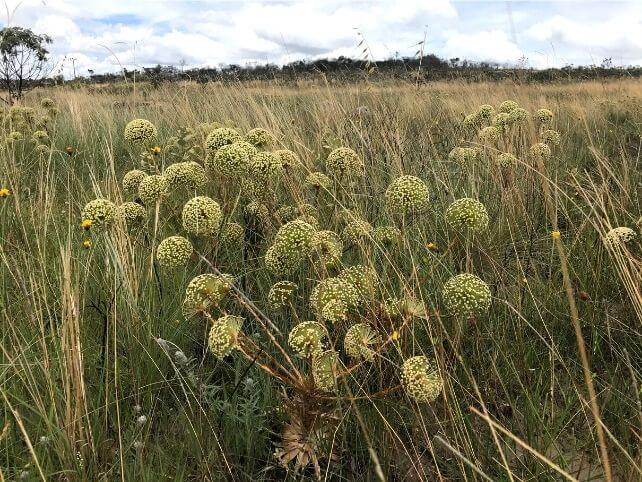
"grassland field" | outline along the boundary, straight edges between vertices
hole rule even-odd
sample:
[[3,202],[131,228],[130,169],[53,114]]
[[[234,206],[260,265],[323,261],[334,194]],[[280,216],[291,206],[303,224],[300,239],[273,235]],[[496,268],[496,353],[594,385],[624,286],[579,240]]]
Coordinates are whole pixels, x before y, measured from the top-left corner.
[[[3,109],[0,154],[0,451],[1,480],[322,480],[455,481],[642,480],[642,86],[638,79],[621,81],[539,85],[440,83],[426,85],[362,84],[350,86],[249,84],[128,84],[31,90],[17,109]],[[185,180],[177,175],[142,202],[140,192],[122,184],[125,174],[136,169],[168,179],[166,167],[179,162],[199,164],[207,177]],[[217,146],[210,134],[224,125],[252,144],[243,164],[217,165]],[[513,100],[528,114],[508,123],[494,119],[504,101]],[[183,207],[195,196],[209,196],[221,211],[200,204],[195,227]],[[125,138],[126,125],[136,118],[153,123],[154,134]],[[390,186],[400,175],[419,178],[421,185],[397,195]],[[455,286],[449,296],[448,281],[464,272],[476,276],[483,284]],[[185,301],[189,281],[207,272],[209,284]],[[462,214],[448,208],[461,197],[480,201]],[[190,246],[172,245],[164,256],[159,247],[169,236],[182,236]],[[357,155],[328,163],[331,152],[347,146]],[[314,329],[293,342],[292,329],[306,320]],[[292,151],[287,164],[274,165],[278,150]],[[138,215],[128,218],[117,208],[127,201]],[[257,140],[246,134],[257,127],[269,132]],[[85,207],[93,199],[109,200],[94,210]],[[415,372],[404,362],[422,356]],[[318,232],[330,233],[322,246]]]

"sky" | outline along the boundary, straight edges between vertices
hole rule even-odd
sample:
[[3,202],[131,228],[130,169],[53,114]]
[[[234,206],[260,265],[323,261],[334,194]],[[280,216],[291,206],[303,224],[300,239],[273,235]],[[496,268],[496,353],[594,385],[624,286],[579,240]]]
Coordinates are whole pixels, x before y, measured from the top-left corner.
[[525,1],[375,0],[364,1],[336,0],[297,1],[282,0],[234,1],[148,0],[5,0],[6,12],[1,24],[22,26],[52,36],[51,59],[56,72],[72,77],[74,65],[77,75],[87,75],[88,69],[101,73],[159,64],[190,67],[217,66],[233,63],[243,65],[271,62],[281,64],[300,59],[335,58],[342,55],[359,58],[359,33],[364,37],[374,59],[415,55],[425,35],[425,51],[447,59],[456,58],[514,64],[520,63],[536,68],[599,64],[608,57],[615,66],[642,65],[642,0],[618,1]]

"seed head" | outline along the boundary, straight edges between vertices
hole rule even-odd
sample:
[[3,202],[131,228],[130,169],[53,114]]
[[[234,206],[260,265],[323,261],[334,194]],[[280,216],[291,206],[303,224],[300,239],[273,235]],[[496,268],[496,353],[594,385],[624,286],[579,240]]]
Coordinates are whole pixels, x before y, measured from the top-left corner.
[[140,180],[138,187],[138,195],[142,202],[147,206],[153,206],[156,202],[161,200],[168,193],[169,185],[164,176],[160,175],[149,175]]
[[181,236],[171,236],[160,242],[157,248],[157,259],[160,265],[167,268],[177,268],[183,266],[188,262],[194,251],[193,247],[189,240]]
[[127,124],[124,131],[124,137],[126,142],[131,146],[149,145],[155,141],[157,136],[157,129],[150,121],[143,119],[134,119]]
[[199,236],[214,234],[220,226],[222,218],[222,212],[218,203],[212,199],[206,196],[197,196],[188,201],[184,206],[182,212],[182,223],[183,227],[188,233]]
[[268,294],[268,303],[272,309],[279,309],[287,306],[292,298],[293,294],[297,290],[297,285],[290,281],[279,281],[272,286]]
[[350,357],[360,359],[362,358],[370,362],[374,361],[374,352],[371,347],[381,341],[379,334],[370,325],[363,323],[359,323],[350,327],[346,333],[344,341],[344,346],[346,354]]
[[443,380],[439,374],[436,363],[424,356],[416,356],[406,360],[403,364],[401,378],[404,389],[407,395],[419,402],[433,402],[439,395],[443,388]]
[[92,224],[91,224],[95,229],[100,230],[109,227],[115,219],[116,211],[116,205],[107,199],[99,198],[94,200],[93,200],[86,204],[83,209],[81,215],[82,220],[90,220]]
[[442,298],[447,309],[451,314],[465,318],[483,314],[489,310],[491,302],[491,293],[487,284],[475,275],[465,273],[454,276],[445,283],[442,292]]
[[428,188],[422,180],[415,176],[405,175],[396,179],[390,184],[385,193],[386,202],[388,209],[393,212],[403,214],[418,213],[424,210],[428,206],[429,200],[429,193]]
[[340,177],[344,175],[353,175],[362,174],[364,170],[364,166],[363,162],[356,152],[347,147],[340,147],[330,152],[326,161],[326,168],[328,172],[337,177]]
[[245,141],[246,141],[258,148],[270,148],[276,144],[276,138],[268,130],[261,128],[254,128],[248,132],[245,136]]
[[463,198],[455,201],[446,209],[446,219],[450,226],[456,230],[462,231],[479,232],[483,231],[488,228],[489,221],[489,217],[485,207],[482,203],[477,200],[469,198]]
[[197,276],[191,280],[186,289],[183,304],[183,314],[187,318],[200,313],[210,313],[212,309],[219,307],[230,291],[234,279],[231,275],[225,274],[220,275],[211,273],[205,273]]
[[296,325],[290,332],[288,338],[288,342],[290,346],[299,356],[308,357],[319,354],[323,351],[324,341],[328,334],[327,330],[321,323],[314,321],[305,321]]
[[220,360],[226,357],[239,347],[239,337],[244,320],[241,316],[225,315],[214,322],[210,330],[208,341],[208,346],[211,352]]

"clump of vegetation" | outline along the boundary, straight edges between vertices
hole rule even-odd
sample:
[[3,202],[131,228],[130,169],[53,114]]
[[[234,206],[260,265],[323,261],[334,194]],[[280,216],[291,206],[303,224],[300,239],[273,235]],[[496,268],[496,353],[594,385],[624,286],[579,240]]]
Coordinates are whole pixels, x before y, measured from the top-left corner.
[[[141,105],[132,96],[130,109],[112,109],[112,93],[95,94],[90,104],[81,90],[34,91],[23,104],[2,112],[0,140],[0,268],[3,280],[0,439],[4,449],[0,478],[68,478],[144,480],[159,477],[204,479],[281,480],[288,477],[344,480],[525,479],[636,477],[639,471],[640,363],[641,201],[635,188],[642,180],[637,164],[642,107],[618,88],[603,100],[603,86],[547,87],[510,89],[511,101],[480,87],[457,84],[457,96],[452,85],[415,88],[372,86],[357,96],[349,89],[288,91],[277,101],[265,93],[219,86],[185,86],[185,106],[169,117],[160,105],[173,87],[161,86]],[[356,122],[346,113],[368,111],[367,122]],[[78,107],[73,114],[64,110],[71,96]]]

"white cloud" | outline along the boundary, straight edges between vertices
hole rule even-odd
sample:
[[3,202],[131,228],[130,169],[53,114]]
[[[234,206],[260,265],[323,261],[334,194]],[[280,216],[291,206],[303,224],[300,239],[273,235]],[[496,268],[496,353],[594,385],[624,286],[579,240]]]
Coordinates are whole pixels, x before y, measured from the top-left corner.
[[556,15],[548,19],[534,24],[526,31],[527,35],[536,40],[550,43],[555,49],[563,51],[571,49],[588,60],[596,55],[601,58],[606,57],[620,58],[625,63],[639,63],[642,58],[642,16],[633,14],[631,15],[620,15],[590,21],[571,19],[561,15]]
[[453,32],[449,35],[442,52],[449,58],[456,57],[465,59],[515,64],[525,53],[512,41],[508,37],[506,32],[499,30],[491,30],[472,33],[467,33]]
[[340,55],[359,56],[357,30],[362,33],[376,59],[398,54],[413,56],[426,29],[428,33],[426,51],[447,58],[455,57],[515,64],[524,54],[532,66],[543,67],[568,63],[590,63],[595,57],[616,56],[630,63],[640,63],[642,58],[642,8],[617,7],[608,2],[593,2],[574,15],[576,8],[564,1],[546,2],[546,9],[528,3],[512,2],[512,10],[518,38],[512,38],[504,4],[467,2],[456,3],[452,0],[321,0],[310,1],[280,0],[225,1],[215,0],[23,0],[8,0],[10,10],[19,5],[11,17],[11,23],[33,28],[36,32],[49,34],[55,39],[51,48],[53,61],[64,63],[64,73],[71,74],[71,58],[75,58],[77,72],[84,74],[88,68],[98,72],[117,71],[121,63],[125,68],[185,62],[187,66],[215,66],[226,63],[269,62],[281,63],[303,58],[335,57]]

